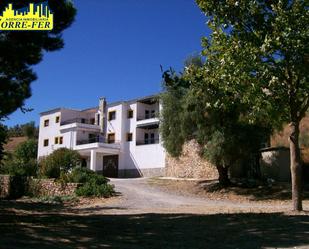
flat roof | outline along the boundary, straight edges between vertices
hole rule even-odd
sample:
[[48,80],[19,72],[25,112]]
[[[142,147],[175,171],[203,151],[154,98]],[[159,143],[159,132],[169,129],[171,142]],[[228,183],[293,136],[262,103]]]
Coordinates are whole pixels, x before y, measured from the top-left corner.
[[[146,96],[133,99],[125,101],[117,101],[109,103],[107,103],[107,107],[110,107],[115,106],[120,104],[129,103],[133,103],[150,99],[158,97],[160,93],[156,93],[158,94],[154,94]],[[94,109],[98,109],[98,106],[94,107],[92,107],[81,110],[67,108],[61,107],[56,108],[46,111],[40,113],[40,116],[46,115],[61,111],[62,110],[67,110],[83,112],[84,111],[88,111]]]

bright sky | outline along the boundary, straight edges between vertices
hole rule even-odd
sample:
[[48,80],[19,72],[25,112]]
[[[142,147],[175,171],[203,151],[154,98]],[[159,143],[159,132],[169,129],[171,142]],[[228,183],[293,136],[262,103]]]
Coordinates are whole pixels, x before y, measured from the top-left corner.
[[31,121],[38,122],[40,112],[59,107],[82,109],[98,105],[99,96],[106,96],[108,102],[121,100],[125,100],[157,93],[161,90],[161,77],[160,64],[165,70],[171,66],[180,71],[186,57],[193,53],[201,51],[201,37],[209,35],[209,31],[205,24],[206,19],[193,0],[74,0],[78,12],[76,20],[71,27],[64,32],[65,48],[56,52],[46,54],[43,61],[35,67],[39,79],[32,84],[33,93],[31,98],[26,101],[26,107],[35,109],[31,112],[24,114],[19,111],[15,112],[5,124],[10,126]]

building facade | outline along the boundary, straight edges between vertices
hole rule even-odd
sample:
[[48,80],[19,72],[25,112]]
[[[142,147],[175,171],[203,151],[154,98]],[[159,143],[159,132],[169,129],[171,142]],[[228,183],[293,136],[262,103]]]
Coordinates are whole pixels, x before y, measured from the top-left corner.
[[82,110],[74,110],[63,108],[59,108],[41,113],[40,120],[38,155],[39,158],[49,155],[55,150],[63,147],[72,149],[78,151],[83,159],[83,165],[97,172],[101,172],[108,177],[125,177],[154,176],[163,175],[165,164],[165,152],[160,140],[159,129],[159,120],[158,115],[161,107],[158,99],[155,95],[133,100],[117,102],[108,104],[104,98],[100,98],[98,107]]

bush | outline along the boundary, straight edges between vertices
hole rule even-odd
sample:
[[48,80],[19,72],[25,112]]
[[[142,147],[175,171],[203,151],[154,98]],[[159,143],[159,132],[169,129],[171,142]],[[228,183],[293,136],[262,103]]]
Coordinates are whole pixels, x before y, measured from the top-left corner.
[[14,153],[14,156],[20,160],[27,161],[30,159],[36,159],[37,157],[37,151],[38,149],[37,140],[33,139],[30,139],[18,145]]
[[41,192],[41,188],[42,186],[40,180],[34,179],[29,179],[28,182],[27,188],[26,195],[30,197],[39,197]]
[[112,196],[114,193],[114,186],[109,184],[99,184],[94,180],[84,184],[84,185],[78,188],[77,187],[76,194],[79,196],[84,196],[88,197],[93,196],[100,197],[104,197],[106,198]]
[[78,183],[82,183],[83,185],[77,188],[76,193],[79,196],[85,196],[108,197],[112,196],[114,192],[114,186],[107,183],[110,181],[105,177],[94,172],[86,168],[76,167],[78,168],[74,168],[70,174],[68,174],[67,180],[70,182]]
[[60,172],[68,173],[71,169],[80,165],[81,163],[81,158],[78,152],[66,148],[62,148],[57,150],[56,150],[51,154],[40,161],[40,175],[44,177],[51,178],[59,178],[60,176]]
[[24,161],[16,158],[12,158],[4,161],[2,166],[1,167],[1,172],[2,174],[6,174],[14,176],[36,176],[37,174],[38,167],[37,163],[35,159],[29,159],[28,161]]
[[8,154],[2,163],[0,172],[4,174],[8,174],[14,176],[35,176],[37,175],[38,167],[36,159],[37,155],[37,141],[32,139],[30,139],[18,145],[16,149],[13,154]]

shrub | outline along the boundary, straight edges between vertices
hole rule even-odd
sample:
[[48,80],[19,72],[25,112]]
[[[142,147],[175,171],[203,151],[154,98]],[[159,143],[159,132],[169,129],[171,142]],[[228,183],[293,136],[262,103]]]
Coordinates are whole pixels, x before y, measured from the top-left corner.
[[23,176],[11,176],[10,179],[10,189],[9,198],[12,199],[17,199],[25,195],[28,185],[28,181],[27,177]]
[[60,176],[60,172],[68,173],[71,169],[80,165],[81,163],[81,158],[78,152],[66,148],[62,148],[57,150],[56,150],[51,154],[40,161],[40,175],[44,177],[51,178],[59,178]]
[[1,173],[10,175],[15,176],[36,176],[37,174],[38,167],[37,163],[35,159],[30,159],[27,161],[21,160],[17,158],[12,158],[4,161],[2,166],[1,167]]
[[84,196],[88,197],[93,196],[100,197],[104,197],[106,198],[112,196],[114,193],[114,186],[109,184],[100,184],[96,183],[96,181],[92,180],[94,181],[87,182],[82,186],[78,188],[77,187],[76,194],[79,196]]
[[3,161],[1,167],[1,173],[16,176],[35,176],[37,175],[38,167],[36,159],[37,153],[37,141],[32,139],[30,139],[18,145],[16,149],[13,154],[8,154],[4,160]]
[[34,139],[30,139],[18,145],[14,153],[14,156],[20,160],[26,161],[30,159],[36,159],[37,157],[37,152],[38,148],[37,141]]
[[75,193],[79,196],[85,196],[108,197],[112,196],[114,192],[114,186],[107,183],[110,181],[105,177],[94,172],[86,168],[76,167],[78,168],[74,168],[70,174],[68,174],[68,179],[67,179],[69,182],[82,183],[82,186],[78,187]]
[[30,197],[39,197],[41,193],[41,188],[42,186],[40,180],[36,179],[29,179],[28,182],[27,188],[26,195]]

